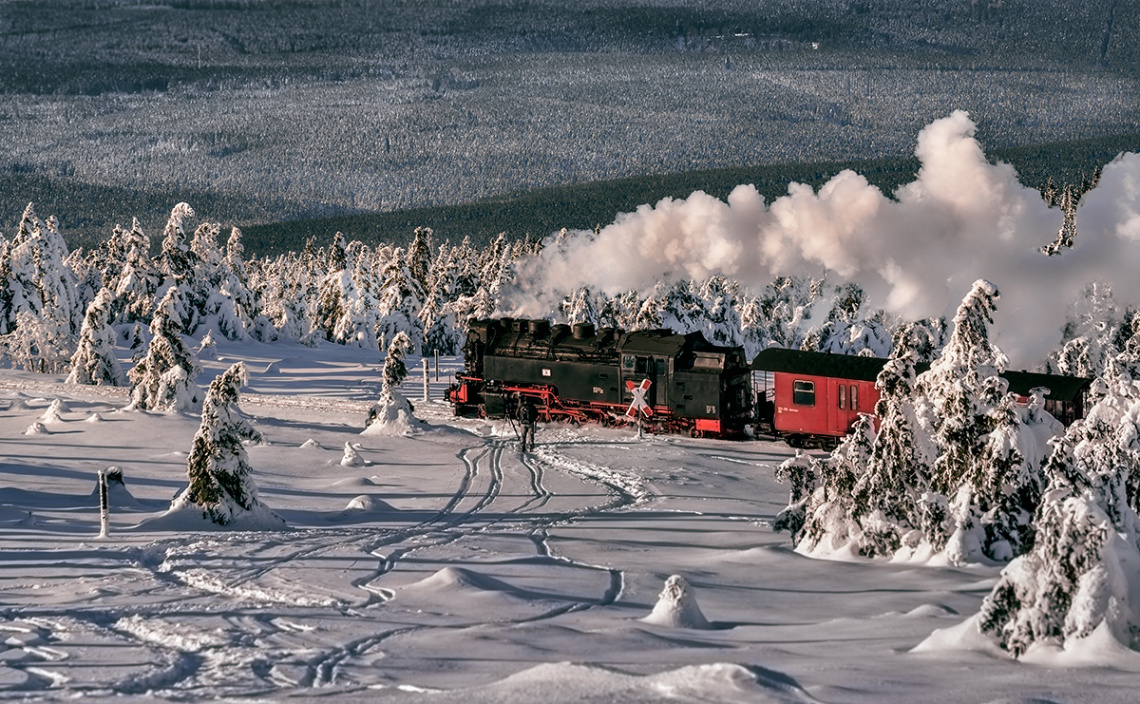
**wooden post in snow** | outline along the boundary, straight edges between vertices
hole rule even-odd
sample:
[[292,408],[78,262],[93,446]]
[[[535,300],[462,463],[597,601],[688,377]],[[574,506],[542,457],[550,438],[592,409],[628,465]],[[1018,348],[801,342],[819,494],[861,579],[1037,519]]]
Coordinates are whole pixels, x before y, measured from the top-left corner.
[[429,375],[428,359],[424,356],[422,359],[423,385],[423,401],[427,402],[430,400]]
[[438,382],[439,380],[439,353],[438,349],[433,350],[434,362],[434,369],[435,381]]
[[100,538],[108,537],[109,531],[109,508],[108,485],[107,474],[105,470],[98,470],[98,481],[100,504]]

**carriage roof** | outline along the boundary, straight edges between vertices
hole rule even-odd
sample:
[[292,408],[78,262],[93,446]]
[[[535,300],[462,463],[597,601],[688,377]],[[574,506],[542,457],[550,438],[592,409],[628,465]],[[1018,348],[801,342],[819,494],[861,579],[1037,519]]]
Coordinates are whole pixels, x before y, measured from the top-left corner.
[[[752,370],[828,377],[858,381],[874,382],[887,361],[885,358],[825,353],[776,348],[770,348],[758,353],[751,365]],[[1076,399],[1093,381],[1087,378],[1007,370],[1000,375],[1009,383],[1009,391],[1027,397],[1033,389],[1043,387],[1049,390],[1048,399],[1056,401],[1067,402]],[[930,367],[926,364],[918,364],[915,371],[921,373]]]

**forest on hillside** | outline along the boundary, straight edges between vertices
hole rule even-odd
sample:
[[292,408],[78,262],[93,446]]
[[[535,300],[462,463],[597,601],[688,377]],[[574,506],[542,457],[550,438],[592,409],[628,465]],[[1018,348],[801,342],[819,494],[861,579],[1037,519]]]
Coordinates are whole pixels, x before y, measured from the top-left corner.
[[[415,226],[427,225],[454,245],[468,235],[480,247],[504,229],[513,237],[543,237],[561,228],[589,228],[643,202],[749,182],[778,194],[791,179],[816,184],[852,161],[870,175],[881,160],[884,187],[903,182],[918,128],[959,108],[971,112],[988,151],[1026,171],[1026,185],[1041,186],[1034,163],[1056,143],[1099,139],[1132,140],[1115,150],[1138,148],[1136,7],[1120,3],[942,3],[786,1],[762,7],[730,0],[690,5],[597,0],[570,11],[555,3],[213,2],[138,3],[126,0],[72,0],[49,4],[5,0],[0,22],[0,191],[58,216],[71,245],[91,247],[136,215],[150,232],[162,229],[170,205],[183,200],[247,231],[247,247],[259,254],[280,253],[337,230],[369,244],[408,242]],[[1069,158],[1051,158],[1048,171],[1068,183]],[[14,227],[18,205],[2,222]]]

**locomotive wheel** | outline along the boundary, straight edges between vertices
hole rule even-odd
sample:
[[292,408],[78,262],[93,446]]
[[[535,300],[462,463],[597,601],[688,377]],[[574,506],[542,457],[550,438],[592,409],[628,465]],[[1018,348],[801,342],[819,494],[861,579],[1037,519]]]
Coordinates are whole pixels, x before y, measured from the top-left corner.
[[705,437],[704,432],[695,428],[690,431],[690,436],[697,439]]

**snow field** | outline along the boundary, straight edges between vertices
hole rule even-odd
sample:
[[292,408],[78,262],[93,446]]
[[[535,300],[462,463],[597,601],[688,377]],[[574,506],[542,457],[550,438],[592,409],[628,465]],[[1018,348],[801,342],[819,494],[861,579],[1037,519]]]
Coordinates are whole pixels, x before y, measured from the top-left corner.
[[[265,441],[246,446],[261,500],[287,522],[286,530],[216,530],[161,523],[173,496],[186,485],[186,460],[199,418],[182,413],[121,412],[128,399],[123,390],[63,385],[60,377],[0,372],[0,433],[5,440],[0,469],[0,698],[115,702],[259,697],[280,700],[439,702],[607,701],[836,702],[1087,701],[1132,701],[1136,654],[1089,646],[1085,668],[1028,666],[951,641],[929,652],[911,652],[939,629],[951,629],[975,613],[997,580],[999,568],[815,560],[793,552],[786,536],[769,527],[788,496],[772,474],[793,452],[781,444],[650,436],[638,442],[628,430],[540,425],[535,453],[520,454],[506,424],[453,418],[445,402],[413,400],[422,426],[407,436],[361,436],[364,418],[380,387],[375,351],[222,343],[198,385],[241,359],[251,374],[239,405]],[[671,575],[682,577],[710,628],[688,619],[646,623]],[[95,474],[111,464],[123,468],[125,483],[111,492],[111,535],[100,540]],[[58,399],[67,404],[48,436],[20,434]],[[341,465],[345,443],[358,444],[364,466]],[[417,387],[418,360],[410,360],[405,392]]]

